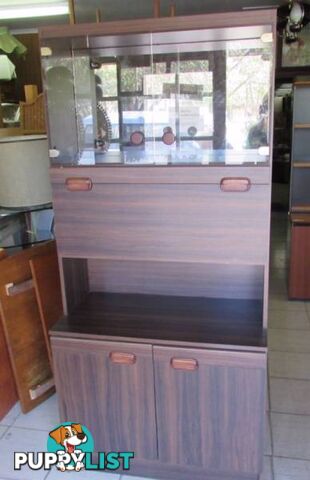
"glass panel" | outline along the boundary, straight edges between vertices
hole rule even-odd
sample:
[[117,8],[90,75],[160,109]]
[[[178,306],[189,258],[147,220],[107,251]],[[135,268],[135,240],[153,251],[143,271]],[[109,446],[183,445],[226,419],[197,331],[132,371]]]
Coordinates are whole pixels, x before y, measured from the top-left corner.
[[76,108],[74,86],[74,75],[72,58],[70,49],[66,43],[62,40],[50,41],[48,47],[45,47],[46,54],[42,58],[42,64],[44,75],[45,87],[47,94],[47,109],[49,128],[49,145],[52,150],[52,161],[56,163],[73,164],[77,162],[79,149],[78,144],[78,137],[76,117]]
[[61,89],[67,90],[57,97],[69,126],[69,136],[56,124],[60,113],[55,110],[52,80],[48,79],[47,88],[51,129],[51,144],[56,146],[62,153],[54,160],[61,163],[94,164],[114,163],[135,164],[261,164],[269,161],[269,147],[270,132],[269,125],[272,55],[272,43],[264,43],[261,39],[262,33],[270,33],[270,27],[258,26],[187,32],[169,32],[150,35],[146,34],[89,38],[90,48],[83,50],[73,50],[73,57],[63,55],[49,57],[46,63],[46,72],[60,64],[67,69],[68,80],[63,79]]

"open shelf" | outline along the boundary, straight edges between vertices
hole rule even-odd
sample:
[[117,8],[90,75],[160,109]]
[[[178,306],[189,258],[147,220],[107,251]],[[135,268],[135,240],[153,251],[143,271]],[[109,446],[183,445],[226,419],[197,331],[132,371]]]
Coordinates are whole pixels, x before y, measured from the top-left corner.
[[263,301],[251,299],[233,299],[171,296],[109,293],[89,293],[84,301],[75,308],[71,314],[61,319],[52,329],[53,335],[75,338],[96,337],[121,340],[122,339],[145,343],[163,344],[166,342],[180,344],[200,344],[232,346],[248,350],[266,347],[266,340],[262,322],[263,312]]

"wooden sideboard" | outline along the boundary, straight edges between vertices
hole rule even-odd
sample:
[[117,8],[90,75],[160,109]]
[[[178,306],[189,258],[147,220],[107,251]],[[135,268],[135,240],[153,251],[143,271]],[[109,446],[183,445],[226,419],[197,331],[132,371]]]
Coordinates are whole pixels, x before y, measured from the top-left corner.
[[[135,458],[128,474],[167,479],[257,480],[262,470],[266,382],[271,173],[274,49],[276,12],[255,12],[158,19],[60,27],[42,29],[39,36],[46,55],[42,60],[50,126],[51,174],[57,243],[65,315],[50,331],[56,385],[62,421],[79,421],[92,431],[97,451],[135,451]],[[249,133],[240,123],[240,148],[228,141],[229,119],[229,78],[232,60],[239,60],[245,54],[262,69],[263,90],[269,99],[268,122],[261,122],[260,144],[252,145],[254,130]],[[109,138],[93,138],[89,140],[88,122],[92,120],[93,136],[99,123],[98,102],[111,118]],[[61,75],[71,80],[60,99],[54,95]],[[132,128],[138,129],[146,142],[137,147],[130,144]],[[163,145],[162,123],[172,123],[168,131],[174,145]],[[259,110],[259,100],[249,109],[254,122]],[[206,104],[210,110],[214,127],[209,132]],[[254,91],[258,88],[253,75],[248,77]],[[65,134],[58,121],[68,120]],[[107,92],[103,79],[108,73],[110,81]],[[89,78],[81,91],[80,78]],[[128,74],[126,68],[134,68],[135,78]],[[188,122],[198,123],[196,128],[188,128]],[[234,116],[236,122],[241,121],[243,113]],[[93,97],[100,89],[100,100]],[[154,115],[157,105],[163,110]],[[212,82],[205,91],[205,81]],[[114,112],[119,120],[115,127]]]

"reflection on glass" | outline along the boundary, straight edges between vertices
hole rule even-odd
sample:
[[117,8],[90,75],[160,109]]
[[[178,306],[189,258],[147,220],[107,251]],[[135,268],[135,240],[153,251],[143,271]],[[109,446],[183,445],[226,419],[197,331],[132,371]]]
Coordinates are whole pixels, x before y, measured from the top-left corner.
[[[52,143],[61,151],[57,162],[87,164],[102,163],[151,164],[199,164],[226,163],[233,164],[268,162],[268,156],[258,154],[258,148],[269,145],[269,112],[272,52],[272,45],[262,43],[259,37],[250,41],[209,41],[207,31],[201,34],[200,41],[182,38],[182,42],[171,43],[161,44],[158,37],[155,44],[149,36],[149,46],[144,43],[130,46],[75,52],[72,59],[57,57],[57,66],[68,70],[68,80],[63,75],[62,92],[55,92],[56,80],[47,79],[47,86]],[[67,126],[65,135],[57,122],[56,103],[63,111]],[[45,61],[46,76],[50,77],[50,72],[54,67],[55,59],[50,58]]]

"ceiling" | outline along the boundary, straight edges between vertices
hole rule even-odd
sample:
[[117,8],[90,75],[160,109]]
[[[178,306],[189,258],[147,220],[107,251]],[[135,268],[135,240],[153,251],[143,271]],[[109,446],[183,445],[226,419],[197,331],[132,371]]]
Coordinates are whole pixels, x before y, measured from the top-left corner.
[[[96,8],[100,8],[103,20],[112,20],[130,18],[140,18],[152,16],[152,0],[75,0],[75,6],[77,22],[90,22],[95,21],[95,16]],[[246,7],[267,7],[276,6],[286,2],[286,0],[189,0],[173,0],[176,6],[177,15],[188,14],[193,14],[239,10]],[[37,28],[43,25],[49,25],[63,23],[68,23],[68,15],[41,18],[13,20],[0,22],[8,26],[12,29],[20,29]],[[38,3],[56,3],[60,0],[0,0],[0,6],[26,5]],[[161,0],[161,14],[167,16],[171,0]]]

